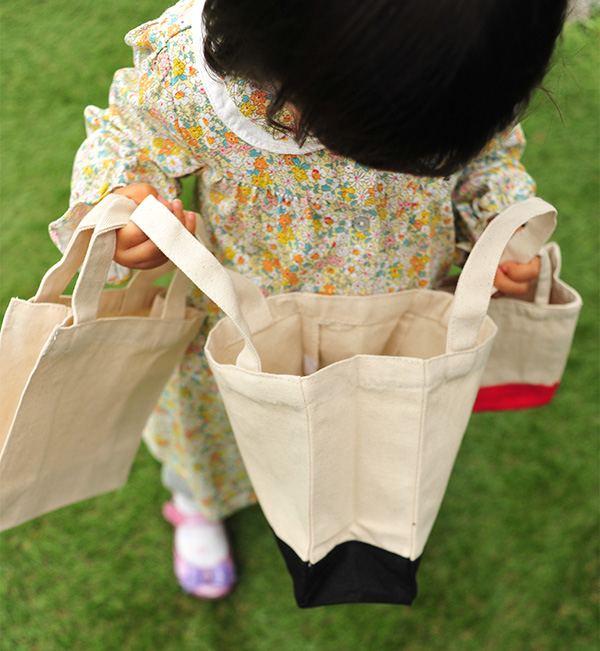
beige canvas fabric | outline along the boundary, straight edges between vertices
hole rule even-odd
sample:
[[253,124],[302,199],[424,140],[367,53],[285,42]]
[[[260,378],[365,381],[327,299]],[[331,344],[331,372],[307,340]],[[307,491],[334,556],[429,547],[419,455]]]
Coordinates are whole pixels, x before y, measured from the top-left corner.
[[246,466],[267,519],[276,534],[303,560],[315,564],[343,541],[359,540],[413,560],[420,556],[439,509],[497,328],[487,314],[495,271],[505,247],[514,232],[527,221],[546,240],[554,226],[555,210],[541,199],[531,199],[508,210],[492,222],[469,256],[454,296],[443,291],[419,290],[369,297],[329,296],[295,293],[266,298],[249,280],[225,271],[218,261],[151,197],[146,211],[136,211],[132,218],[183,271],[220,306],[227,316],[210,331],[205,349]]
[[560,279],[561,255],[559,245],[551,241],[540,252],[542,262],[540,275],[535,294],[523,300],[502,297],[491,302],[488,312],[498,327],[498,333],[482,378],[482,387],[496,386],[510,384],[526,384],[540,386],[553,386],[560,382],[565,368],[582,303],[581,297],[577,291]]
[[[62,506],[121,487],[125,482],[141,439],[141,430],[163,387],[189,342],[196,335],[205,316],[184,306],[189,280],[176,272],[167,295],[152,282],[170,269],[138,273],[126,289],[103,290],[115,243],[115,230],[128,222],[136,204],[124,197],[112,196],[103,201],[84,218],[61,261],[46,274],[35,297],[28,301],[12,299],[0,331],[0,448],[0,531]],[[72,298],[60,295],[83,262],[83,266]]]

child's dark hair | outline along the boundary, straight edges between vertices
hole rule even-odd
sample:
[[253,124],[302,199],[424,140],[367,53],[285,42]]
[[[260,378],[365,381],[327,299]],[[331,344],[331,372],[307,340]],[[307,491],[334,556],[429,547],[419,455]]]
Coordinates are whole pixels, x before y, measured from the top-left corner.
[[204,49],[207,62],[214,72],[245,77],[259,83],[272,84],[277,90],[267,113],[271,124],[277,124],[276,115],[286,102],[293,104],[301,116],[294,137],[302,143],[310,133],[330,150],[372,168],[423,175],[444,176],[463,168],[496,133],[517,120],[535,87],[541,83],[566,14],[568,0],[207,0],[204,11],[205,36]]

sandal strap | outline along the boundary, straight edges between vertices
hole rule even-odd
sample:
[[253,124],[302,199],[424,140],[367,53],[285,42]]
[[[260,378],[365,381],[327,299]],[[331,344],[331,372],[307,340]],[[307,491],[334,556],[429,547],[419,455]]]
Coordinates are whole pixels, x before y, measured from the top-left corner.
[[163,505],[162,513],[165,519],[175,527],[183,525],[197,524],[210,526],[212,523],[200,513],[189,515],[185,514],[178,509],[173,502],[168,502]]
[[234,565],[230,555],[225,559],[213,567],[203,568],[195,566],[183,560],[179,554],[175,551],[175,564],[177,577],[182,588],[188,592],[198,591],[203,586],[214,588],[230,588],[236,580]]

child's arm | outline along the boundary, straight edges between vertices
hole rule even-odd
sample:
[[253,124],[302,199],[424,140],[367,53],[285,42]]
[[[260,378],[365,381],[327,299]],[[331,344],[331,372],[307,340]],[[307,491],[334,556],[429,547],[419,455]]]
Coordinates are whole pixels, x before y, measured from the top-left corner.
[[[51,237],[60,250],[64,250],[81,219],[102,197],[118,188],[126,188],[140,184],[150,187],[169,204],[178,197],[180,190],[179,178],[196,172],[204,164],[203,153],[200,149],[192,151],[179,132],[179,123],[173,91],[175,74],[181,74],[182,70],[175,70],[173,62],[182,49],[189,51],[190,32],[173,30],[176,16],[170,16],[168,11],[164,16],[131,32],[126,39],[134,52],[134,67],[117,71],[110,89],[109,106],[104,110],[89,106],[85,113],[87,137],[79,149],[73,168],[70,207],[65,215],[50,225]],[[142,260],[118,253],[117,259],[134,265],[152,262],[151,251],[146,250]],[[110,282],[125,282],[131,271],[113,264]],[[197,116],[200,120],[202,106],[198,106]],[[123,250],[130,250],[129,242]]]
[[[458,177],[453,192],[457,248],[457,264],[462,265],[473,245],[490,221],[498,214],[513,204],[535,195],[535,183],[521,163],[520,159],[525,147],[525,140],[522,128],[518,126],[502,133],[492,140],[479,157],[469,164]],[[528,263],[505,262],[497,271],[495,285],[500,295],[521,296],[527,292],[531,281],[539,275],[539,258],[536,257]]]

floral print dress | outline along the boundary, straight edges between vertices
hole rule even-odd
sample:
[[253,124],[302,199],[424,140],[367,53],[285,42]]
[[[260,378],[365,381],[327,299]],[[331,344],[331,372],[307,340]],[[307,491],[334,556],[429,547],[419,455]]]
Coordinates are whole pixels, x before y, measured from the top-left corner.
[[[87,137],[77,155],[73,171],[71,207],[64,216],[49,226],[52,239],[63,250],[81,218],[107,193],[121,186],[145,181],[171,201],[180,193],[180,177],[196,175],[197,206],[221,263],[250,277],[266,294],[299,291],[333,294],[373,294],[433,286],[446,275],[453,261],[460,263],[492,215],[534,193],[534,183],[519,162],[525,141],[519,127],[499,135],[463,173],[446,178],[426,178],[373,170],[333,154],[312,139],[300,148],[288,134],[270,128],[265,120],[270,94],[244,80],[227,77],[221,80],[208,72],[202,56],[202,1],[182,0],[157,19],[130,31],[125,40],[134,50],[134,67],[117,71],[110,92],[108,109],[86,108]],[[181,477],[208,518],[219,519],[256,501],[202,350],[207,332],[219,316],[216,308],[196,290],[189,300],[210,314],[200,336],[193,342],[165,390],[143,434],[153,455]],[[125,282],[131,272],[113,265],[113,282]],[[277,119],[290,123],[294,119],[285,109]]]

